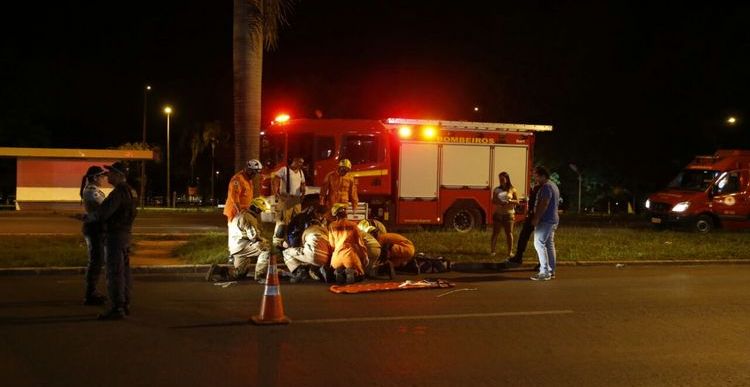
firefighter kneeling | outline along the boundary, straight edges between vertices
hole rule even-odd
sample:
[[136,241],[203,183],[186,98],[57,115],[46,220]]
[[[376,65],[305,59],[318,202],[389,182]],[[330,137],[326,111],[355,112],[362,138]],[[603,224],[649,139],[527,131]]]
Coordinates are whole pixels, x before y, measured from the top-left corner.
[[[358,227],[362,230],[374,236],[381,245],[381,250],[380,261],[388,264],[389,276],[393,276],[393,269],[419,274],[419,268],[414,259],[415,253],[415,247],[412,242],[400,234],[384,232],[384,228],[372,226],[366,219],[359,223]],[[374,266],[372,276],[376,274],[379,268]],[[380,267],[381,270],[386,267]]]
[[346,213],[347,203],[335,203],[331,210],[331,214],[337,219],[329,224],[329,241],[333,249],[331,261],[331,266],[335,271],[336,282],[340,284],[346,283],[350,284],[356,281],[361,281],[364,277],[364,271],[363,267],[367,265],[367,257],[366,248],[358,230],[357,224],[346,219]]
[[269,262],[270,248],[268,241],[260,235],[260,212],[271,210],[268,203],[263,197],[257,197],[252,200],[248,210],[244,211],[233,219],[228,228],[229,238],[229,249],[230,255],[233,260],[234,267],[223,267],[216,264],[212,265],[205,279],[211,281],[214,275],[220,275],[225,280],[237,280],[247,277],[249,270],[249,265],[255,261],[255,270],[254,279],[262,283],[265,281],[265,277]]
[[[322,206],[314,206],[316,207],[308,212],[313,217],[306,222],[306,227],[301,237],[302,247],[291,247],[284,250],[283,255],[284,261],[287,267],[292,274],[290,281],[291,283],[303,282],[310,274],[313,278],[317,277],[316,271],[320,268],[328,264],[331,255],[332,249],[329,243],[328,235],[328,231],[324,224],[324,218],[326,214],[326,209]],[[327,280],[324,269],[320,271],[323,276],[323,281]]]

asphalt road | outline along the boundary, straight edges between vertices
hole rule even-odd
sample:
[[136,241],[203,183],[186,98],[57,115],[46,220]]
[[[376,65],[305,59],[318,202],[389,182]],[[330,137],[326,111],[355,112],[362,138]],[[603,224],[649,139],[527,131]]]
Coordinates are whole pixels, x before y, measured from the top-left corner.
[[[148,212],[140,212],[134,223],[133,232],[137,234],[187,234],[211,232],[226,232],[226,218],[220,213],[202,212],[170,213]],[[0,235],[19,234],[81,234],[81,221],[72,217],[73,213],[68,214],[28,213],[0,212]]]
[[100,322],[93,319],[98,308],[79,306],[83,279],[73,276],[6,277],[0,280],[0,371],[4,386],[68,385],[75,386],[459,386],[671,386],[750,386],[750,266],[719,266],[602,267],[561,267],[556,280],[540,283],[527,280],[529,272],[487,273],[450,273],[458,291],[424,290],[352,295],[334,295],[322,284],[281,285],[286,314],[294,321],[288,326],[260,327],[247,324],[247,319],[258,312],[263,286],[244,282],[225,288],[184,276],[136,277],[133,315],[126,321]]

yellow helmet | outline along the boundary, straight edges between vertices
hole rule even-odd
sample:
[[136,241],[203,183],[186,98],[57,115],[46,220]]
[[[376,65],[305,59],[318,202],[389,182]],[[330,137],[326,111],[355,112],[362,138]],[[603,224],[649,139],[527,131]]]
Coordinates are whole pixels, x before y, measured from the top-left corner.
[[358,223],[358,227],[362,232],[369,233],[377,229],[375,228],[377,227],[372,226],[368,220],[364,219]]
[[378,230],[379,234],[383,234],[387,233],[387,230],[384,224],[376,219],[373,219],[370,221],[373,226]]
[[257,208],[262,212],[270,211],[271,208],[269,204],[265,198],[261,197],[255,197],[251,202],[250,207],[254,207],[253,206]]
[[338,165],[338,167],[342,167],[346,168],[350,170],[352,169],[352,165],[349,159],[341,159]]
[[337,203],[333,205],[331,209],[331,213],[334,217],[335,216],[341,211],[346,211],[347,207],[348,207],[348,203]]

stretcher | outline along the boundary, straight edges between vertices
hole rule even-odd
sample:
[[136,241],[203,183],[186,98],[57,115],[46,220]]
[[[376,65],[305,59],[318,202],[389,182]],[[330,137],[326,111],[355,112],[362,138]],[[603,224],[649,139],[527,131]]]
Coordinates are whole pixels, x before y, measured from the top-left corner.
[[409,290],[424,289],[435,289],[452,288],[456,284],[440,279],[427,279],[419,281],[413,281],[409,280],[402,282],[386,282],[376,283],[378,282],[344,285],[332,285],[329,289],[331,292],[339,294],[351,294],[373,292]]

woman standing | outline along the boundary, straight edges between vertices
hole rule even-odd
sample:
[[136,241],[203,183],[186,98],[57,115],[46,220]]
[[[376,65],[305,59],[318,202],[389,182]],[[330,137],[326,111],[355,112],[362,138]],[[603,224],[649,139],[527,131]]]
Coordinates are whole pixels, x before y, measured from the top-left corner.
[[504,228],[507,248],[507,258],[512,256],[514,218],[515,212],[515,206],[519,203],[516,191],[511,182],[507,172],[501,172],[498,176],[499,182],[499,186],[493,190],[492,202],[494,206],[493,219],[493,228],[491,240],[491,255],[496,256],[496,246],[499,233],[501,228]]
[[[84,305],[102,305],[106,302],[106,297],[97,291],[96,288],[104,261],[104,232],[102,223],[98,222],[87,222],[84,223],[82,232],[86,242],[88,250],[88,263],[85,278],[85,294]],[[91,166],[83,177],[79,193],[85,208],[87,215],[93,214],[105,198],[105,193],[100,189],[106,180],[106,171],[98,166]]]

